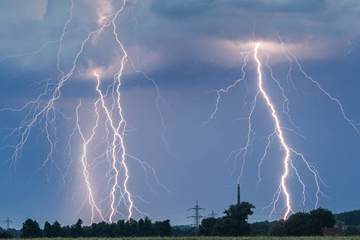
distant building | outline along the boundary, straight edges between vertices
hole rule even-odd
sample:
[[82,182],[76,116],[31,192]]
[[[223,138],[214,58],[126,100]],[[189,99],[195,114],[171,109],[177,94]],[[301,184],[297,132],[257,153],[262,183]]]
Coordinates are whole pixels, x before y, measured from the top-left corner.
[[345,234],[341,228],[322,228],[324,236],[345,236]]

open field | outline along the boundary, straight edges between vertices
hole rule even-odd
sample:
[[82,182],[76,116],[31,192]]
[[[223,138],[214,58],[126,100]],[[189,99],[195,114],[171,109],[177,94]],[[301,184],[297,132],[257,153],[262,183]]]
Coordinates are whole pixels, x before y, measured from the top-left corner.
[[103,240],[155,240],[159,239],[164,240],[266,240],[275,240],[279,239],[284,240],[335,240],[347,240],[358,239],[360,240],[360,236],[345,236],[341,237],[321,236],[314,236],[306,237],[308,236],[298,237],[275,237],[261,236],[256,237],[141,237],[137,237],[131,238],[133,237],[115,238],[38,238],[40,239],[33,238],[30,240],[98,240],[96,239]]

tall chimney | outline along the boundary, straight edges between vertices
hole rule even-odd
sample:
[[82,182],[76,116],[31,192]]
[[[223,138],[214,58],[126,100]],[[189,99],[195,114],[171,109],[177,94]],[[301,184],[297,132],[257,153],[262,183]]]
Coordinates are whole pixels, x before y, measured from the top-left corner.
[[241,185],[237,185],[237,204],[240,204],[240,189]]

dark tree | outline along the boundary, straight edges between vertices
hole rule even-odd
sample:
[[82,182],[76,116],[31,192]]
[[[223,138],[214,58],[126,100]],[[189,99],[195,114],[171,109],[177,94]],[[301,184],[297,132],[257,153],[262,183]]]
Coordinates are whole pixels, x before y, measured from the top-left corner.
[[266,236],[270,233],[268,233],[269,229],[273,226],[273,223],[268,222],[270,221],[265,220],[264,222],[256,222],[251,224],[251,231],[249,235],[252,236]]
[[61,229],[61,224],[56,220],[51,227],[52,231],[52,237],[60,237],[61,235],[62,227]]
[[274,224],[269,230],[269,235],[272,236],[284,236],[285,234],[285,222],[282,220],[279,221],[274,223]]
[[166,220],[162,222],[158,221],[156,221],[153,227],[154,231],[153,235],[156,236],[164,237],[167,236],[171,236],[172,234],[172,229],[170,224],[170,220]]
[[71,229],[69,225],[65,225],[67,226],[63,226],[60,233],[60,237],[64,237],[64,238],[72,236],[71,235]]
[[21,234],[21,230],[19,230],[12,228],[10,228],[6,230],[7,232],[14,236],[14,238],[20,238]]
[[345,225],[353,226],[357,226],[360,225],[360,210],[356,210],[354,211],[346,212],[338,214],[334,214],[334,216],[336,220],[344,222]]
[[78,219],[77,223],[71,226],[70,231],[70,235],[73,237],[81,237],[83,236],[83,232],[82,225],[83,221],[80,219]]
[[[252,209],[256,207],[247,202],[242,202],[241,204],[231,205],[230,204],[229,209],[224,211],[225,216],[216,220],[215,225],[211,226],[212,222],[205,222],[206,226],[202,225],[200,227],[206,235],[211,229],[210,235],[217,236],[245,236],[249,235],[250,231],[251,231],[250,224],[247,223],[248,216],[254,213],[253,212]],[[212,219],[208,221],[213,221]]]
[[44,233],[44,237],[49,238],[53,237],[52,236],[52,232],[51,225],[47,220],[44,225],[44,231],[43,229]]
[[203,219],[199,227],[199,230],[198,235],[203,236],[210,236],[214,229],[214,227],[218,220],[214,218],[206,218],[204,219]]
[[318,208],[318,209],[310,211],[311,218],[313,219],[317,219],[321,221],[321,227],[324,228],[333,228],[336,222],[335,218],[332,212],[327,209],[322,208]]
[[133,219],[129,219],[126,223],[125,225],[124,232],[125,235],[123,236],[129,237],[133,237],[138,236],[138,225],[137,221]]
[[299,212],[292,215],[285,221],[280,221],[274,224],[274,226],[269,229],[269,234],[272,236],[314,236],[319,235],[317,236],[323,235],[322,228],[332,228],[336,222],[333,215],[331,211],[326,209],[320,208],[319,209],[313,210],[309,213],[305,213]]
[[242,203],[234,205],[230,205],[229,209],[224,211],[225,217],[223,217],[222,222],[222,235],[235,236],[244,236],[249,235],[250,231],[251,231],[250,224],[247,223],[248,216],[253,214],[253,213],[252,209],[256,207],[255,206],[247,202],[242,202]]
[[27,219],[23,224],[23,226],[21,230],[22,231],[21,238],[38,238],[42,237],[42,232],[40,228],[38,223],[37,222],[32,220],[33,219]]
[[[310,213],[305,213],[299,212],[290,216],[285,222],[284,230],[285,230],[286,235],[291,236],[302,236],[313,235],[315,234],[311,234],[311,230],[310,232],[307,227],[308,227],[307,222],[310,218]],[[320,225],[316,227],[320,229],[321,231],[321,229]]]
[[125,236],[125,221],[123,220],[119,220],[115,226],[114,225],[113,232],[113,236],[116,237],[121,237]]
[[345,234],[348,236],[354,236],[359,235],[358,229],[355,227],[350,227],[352,226],[348,227],[345,231]]
[[182,225],[180,226],[176,226],[172,227],[172,236],[177,237],[194,236],[196,236],[198,231],[199,230],[195,227],[193,227],[186,225]]
[[144,220],[142,219],[140,219],[138,223],[139,231],[139,236],[151,236],[152,234],[152,223],[150,218],[146,216]]
[[98,223],[93,223],[90,227],[89,231],[87,232],[85,236],[88,237],[113,237],[113,229],[115,224],[107,224],[107,223],[103,221]]
[[6,231],[2,232],[0,234],[0,239],[9,238],[15,238],[13,235]]
[[61,236],[61,226],[59,222],[57,221],[54,222],[52,226],[47,220],[44,225],[44,237],[48,238],[52,238]]

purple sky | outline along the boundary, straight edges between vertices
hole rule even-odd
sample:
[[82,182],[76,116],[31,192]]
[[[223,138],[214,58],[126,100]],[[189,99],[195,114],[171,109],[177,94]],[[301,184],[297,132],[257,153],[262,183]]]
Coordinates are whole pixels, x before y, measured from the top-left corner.
[[[125,194],[122,198],[125,169],[121,161],[125,162],[129,170],[129,178],[126,186],[134,205],[132,218],[138,219],[147,215],[154,221],[170,219],[172,225],[192,223],[190,208],[194,207],[197,199],[202,208],[201,215],[208,216],[212,210],[220,216],[229,205],[236,203],[236,183],[241,184],[241,199],[256,205],[255,213],[249,218],[250,222],[268,220],[272,211],[271,220],[281,219],[285,211],[285,196],[282,192],[276,205],[271,205],[284,171],[285,150],[276,135],[272,135],[270,146],[266,148],[269,135],[275,131],[274,120],[263,96],[259,94],[253,109],[255,97],[259,90],[257,64],[254,58],[254,46],[259,42],[258,56],[261,63],[263,87],[274,105],[287,146],[302,154],[309,163],[310,169],[317,172],[317,180],[322,194],[318,193],[314,175],[296,153],[289,156],[296,171],[290,167],[286,183],[290,196],[292,212],[303,211],[303,188],[297,177],[306,185],[305,202],[306,210],[322,207],[337,213],[358,209],[360,194],[355,187],[359,181],[360,135],[356,122],[360,122],[359,110],[360,6],[359,1],[296,1],[292,0],[270,1],[260,0],[226,1],[221,0],[145,1],[84,1],[72,1],[22,0],[6,0],[0,2],[0,109],[1,144],[0,203],[0,220],[14,220],[10,227],[20,228],[27,217],[37,220],[42,228],[45,221],[53,222],[57,219],[62,225],[73,224],[79,218],[90,225],[92,213],[82,165],[83,143],[92,136],[92,129],[96,123],[96,108],[100,115],[93,140],[89,143],[87,155],[90,184],[99,211],[95,211],[94,221],[108,220],[111,215],[111,199],[117,206],[112,221],[128,217],[129,195]],[[107,94],[103,104],[113,112],[111,119],[118,125],[123,119],[127,124],[120,127],[124,149],[118,144],[115,149],[118,186],[113,196],[111,190],[116,178],[113,163],[111,143],[114,136],[105,109],[99,101],[100,93]],[[120,104],[123,118],[119,114],[117,103],[118,94],[111,89],[121,68]],[[237,158],[231,152],[247,147],[250,113],[251,128],[248,148],[243,150]],[[225,89],[241,79],[238,83],[226,92],[221,92],[218,104],[216,90]],[[58,94],[52,108],[46,108],[54,93]],[[267,153],[260,167],[261,183],[258,174],[260,160],[267,149]],[[97,79],[93,72],[99,74],[100,86],[97,92]],[[294,55],[308,78],[300,71]],[[266,65],[267,57],[274,77]],[[126,51],[127,61],[122,63]],[[125,148],[126,156],[121,158]]]

